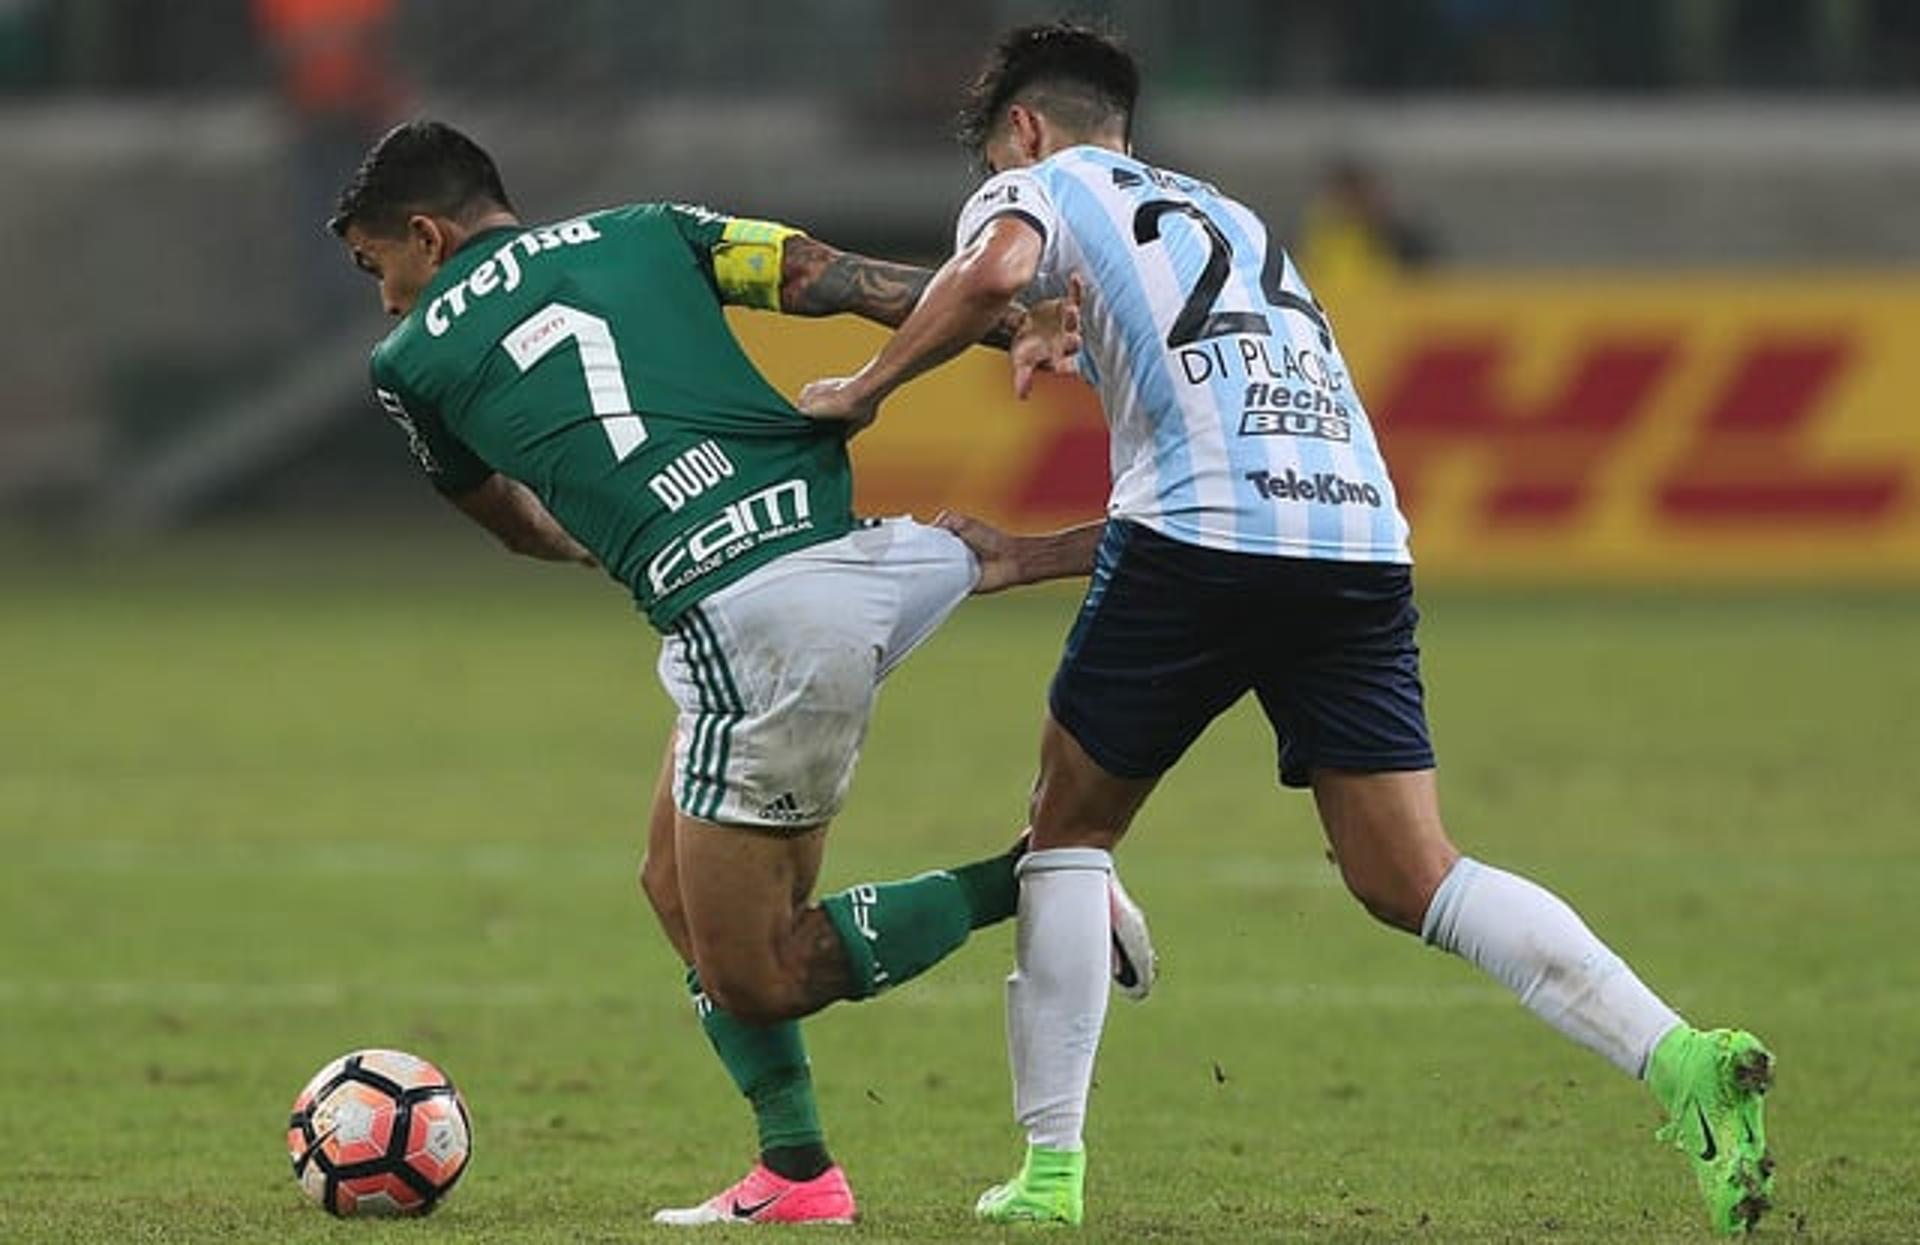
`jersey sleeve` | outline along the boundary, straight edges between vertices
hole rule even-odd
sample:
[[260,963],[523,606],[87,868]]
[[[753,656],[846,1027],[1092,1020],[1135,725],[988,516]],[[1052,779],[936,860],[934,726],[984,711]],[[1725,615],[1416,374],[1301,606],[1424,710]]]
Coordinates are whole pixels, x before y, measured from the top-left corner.
[[694,205],[668,204],[665,211],[700,261],[722,303],[778,311],[779,307],[785,241],[803,231],[777,222],[735,217]]
[[956,228],[955,252],[969,247],[994,220],[1010,216],[1023,220],[1041,235],[1046,253],[1050,254],[1057,229],[1057,215],[1052,199],[1041,180],[1028,170],[1018,169],[1005,171],[990,178],[975,192],[962,209]]
[[485,482],[495,472],[450,431],[427,402],[404,394],[400,381],[376,350],[370,369],[375,395],[381,407],[405,434],[411,453],[434,487],[445,495],[465,493]]

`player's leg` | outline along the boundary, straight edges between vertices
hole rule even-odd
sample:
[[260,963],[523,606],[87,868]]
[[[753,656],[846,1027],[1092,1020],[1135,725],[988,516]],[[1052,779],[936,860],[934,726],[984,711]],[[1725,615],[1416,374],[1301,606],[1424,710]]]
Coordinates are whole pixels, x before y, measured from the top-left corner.
[[1460,954],[1514,989],[1524,1003],[1549,1023],[1637,1076],[1658,1038],[1678,1023],[1678,1017],[1647,990],[1560,900],[1530,882],[1463,858],[1449,838],[1441,816],[1418,661],[1411,576],[1406,567],[1303,562],[1291,571],[1288,613],[1299,621],[1283,647],[1249,642],[1244,653],[1256,671],[1256,689],[1280,740],[1281,782],[1311,788],[1333,853],[1350,891],[1377,919]]
[[[707,730],[694,760],[689,806],[710,822],[780,831],[794,824],[823,823],[838,808],[850,781],[878,683],[919,645],[973,588],[978,569],[965,545],[950,532],[906,521],[887,521],[791,556],[716,597],[711,618],[704,606],[692,620],[692,654],[705,670],[711,704],[740,706],[734,716]],[[839,998],[863,998],[900,984],[937,963],[976,929],[1012,917],[1019,894],[1013,867],[1026,845],[1016,842],[1007,852],[900,881],[865,884],[823,898],[816,910],[801,911],[775,957],[766,938],[733,948],[742,980],[717,983],[702,960],[708,986],[757,1018],[803,1013]],[[1112,907],[1138,970],[1151,974],[1151,954],[1137,910],[1117,891]],[[680,839],[684,894],[688,838]],[[1136,992],[1150,984],[1150,975],[1134,982]]]
[[1730,1233],[1756,1224],[1770,1204],[1772,1162],[1767,1152],[1762,1097],[1771,1082],[1772,1057],[1750,1033],[1725,1030],[1702,1032],[1684,1023],[1560,897],[1526,878],[1457,854],[1441,829],[1433,771],[1370,774],[1315,769],[1312,789],[1348,886],[1376,916],[1474,964],[1513,991],[1524,1006],[1563,1034],[1646,1082],[1671,1116],[1660,1135],[1690,1156],[1714,1227]]
[[1093,1068],[1104,1020],[1111,949],[1109,882],[1110,853],[1159,779],[1212,718],[1238,697],[1245,685],[1211,641],[1205,587],[1187,578],[1194,554],[1142,528],[1116,522],[1102,543],[1094,577],[1052,686],[1032,813],[1034,850],[1020,862],[1021,893],[1015,971],[1008,983],[1008,1038],[1017,1116],[1027,1135],[1027,1156],[1019,1176],[982,1194],[975,1211],[989,1221],[1080,1221],[1084,1213],[1084,1125]]
[[1084,1216],[1085,1156],[1083,1134],[1092,1075],[1105,1015],[1113,946],[1110,854],[1158,780],[1154,777],[1126,778],[1107,773],[1050,714],[1043,727],[1041,769],[1032,804],[1032,850],[1019,863],[1020,891],[1015,971],[1007,982],[1007,1026],[1016,1115],[1028,1144],[1021,1171],[1011,1180],[985,1191],[976,1203],[976,1214],[994,1221],[1080,1222]]
[[640,888],[666,936],[683,963],[692,968],[693,953],[680,894],[675,847],[676,811],[673,798],[674,764],[677,743],[676,736],[670,732],[650,808],[647,843],[639,873]]
[[[647,853],[641,869],[641,885],[666,934],[687,967],[686,979],[698,1020],[717,1057],[753,1110],[758,1137],[760,1167],[785,1181],[806,1185],[834,1168],[821,1127],[806,1050],[797,1020],[765,1026],[748,1025],[711,1002],[694,970],[693,946],[680,893],[675,843],[676,815],[672,794],[674,743],[671,739],[651,810]],[[735,1200],[727,1198],[725,1207],[699,1206],[661,1212],[669,1223],[713,1222],[719,1209],[731,1219]],[[809,1209],[824,1210],[829,1218],[840,1217],[832,1198],[812,1197]],[[738,1204],[752,1209],[765,1195],[748,1189]]]
[[1589,929],[1563,901],[1533,882],[1460,855],[1442,829],[1433,770],[1366,773],[1315,767],[1312,778],[1314,796],[1332,849],[1351,891],[1378,919],[1461,956],[1509,987],[1539,1018],[1634,1076],[1640,1076],[1655,1044],[1681,1021]]
[[864,999],[916,977],[957,949],[974,929],[1012,916],[1016,902],[1015,863],[1021,855],[1017,848],[985,859],[900,880],[855,885],[809,905],[805,899],[816,878],[825,835],[824,827],[776,835],[746,827],[722,825],[682,814],[678,820],[677,847],[681,890],[695,961],[710,999],[747,1023],[766,1024],[804,1016],[840,999]]
[[825,836],[824,826],[779,833],[714,823],[682,814],[677,818],[676,855],[685,922],[695,962],[696,1002],[703,1025],[755,1112],[760,1129],[761,1161],[742,1180],[698,1206],[659,1212],[655,1220],[679,1225],[721,1222],[843,1222],[856,1214],[847,1179],[826,1152],[796,1017],[841,998],[861,998],[914,977],[958,947],[975,925],[1006,918],[1015,904],[1012,854],[903,881],[854,887],[810,906],[805,900],[817,877]]
[[1513,990],[1525,1007],[1564,1034],[1650,1084],[1672,1111],[1680,1100],[1705,1104],[1675,1116],[1683,1130],[1697,1114],[1722,1139],[1695,1149],[1696,1160],[1712,1159],[1699,1174],[1716,1223],[1725,1230],[1756,1219],[1765,1208],[1769,1172],[1758,1096],[1770,1070],[1770,1058],[1748,1034],[1700,1035],[1689,1027],[1557,896],[1527,879],[1462,856],[1449,839],[1440,812],[1419,676],[1410,577],[1395,568],[1327,570],[1328,596],[1302,615],[1321,620],[1334,642],[1303,644],[1306,659],[1273,660],[1260,672],[1259,693],[1282,739],[1282,782],[1311,785],[1330,844],[1350,890],[1378,919],[1461,956]]
[[[957,593],[969,592],[977,579],[977,565],[964,544],[952,532],[904,520],[888,520],[852,537],[900,588],[881,662],[882,678],[921,643],[951,610]],[[1109,874],[1108,905],[1111,940],[1110,973],[1115,986],[1129,999],[1142,1000],[1151,992],[1156,976],[1156,959],[1145,917],[1116,874]],[[993,895],[1012,900],[1018,884],[1002,889],[998,871],[983,876],[994,880]],[[1031,824],[1015,848],[1023,851],[1033,837]]]
[[1379,921],[1410,933],[1419,933],[1435,891],[1460,856],[1441,823],[1432,769],[1362,773],[1315,767],[1310,775],[1314,799],[1336,863],[1351,894]]
[[[827,1167],[807,1182],[808,1166],[780,1172],[773,1158],[796,1154],[765,1126],[806,1082],[805,1062],[791,1018],[839,997],[861,997],[914,976],[956,946],[973,926],[1010,917],[1014,908],[1013,852],[903,882],[856,887],[810,908],[805,902],[818,870],[822,827],[843,798],[866,724],[879,664],[889,653],[896,585],[840,563],[829,545],[815,557],[799,555],[710,598],[667,639],[661,675],[682,710],[673,794],[680,805],[672,851],[680,918],[701,977],[703,1026],[725,1025],[731,1046],[750,1054],[775,1044],[770,1035],[791,1032],[790,1057],[765,1068],[729,1066],[760,1114],[766,1159],[741,1182],[697,1207],[658,1215],[669,1223],[822,1220],[851,1217],[853,1201],[838,1168]],[[955,600],[971,583],[971,569],[962,556]],[[801,1120],[818,1136],[809,1088]],[[820,1147],[811,1166],[829,1162]]]
[[848,1223],[858,1215],[851,1188],[826,1148],[799,1023],[791,1017],[764,1017],[737,1005],[743,1001],[766,1006],[785,982],[769,984],[761,978],[777,976],[757,961],[769,955],[781,958],[798,934],[796,915],[817,876],[825,827],[776,838],[681,817],[676,818],[675,847],[686,931],[694,965],[687,975],[702,1026],[755,1115],[760,1149],[759,1162],[740,1180],[698,1205],[657,1211],[654,1221],[683,1227],[732,1222],[779,1223]]

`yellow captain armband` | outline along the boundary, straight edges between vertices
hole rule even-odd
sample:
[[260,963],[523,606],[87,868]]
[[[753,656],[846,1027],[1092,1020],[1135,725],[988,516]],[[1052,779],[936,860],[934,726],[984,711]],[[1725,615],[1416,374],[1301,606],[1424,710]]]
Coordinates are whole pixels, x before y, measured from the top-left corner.
[[779,311],[784,240],[802,231],[775,222],[747,219],[732,219],[725,226],[721,238],[711,252],[715,280],[724,303]]

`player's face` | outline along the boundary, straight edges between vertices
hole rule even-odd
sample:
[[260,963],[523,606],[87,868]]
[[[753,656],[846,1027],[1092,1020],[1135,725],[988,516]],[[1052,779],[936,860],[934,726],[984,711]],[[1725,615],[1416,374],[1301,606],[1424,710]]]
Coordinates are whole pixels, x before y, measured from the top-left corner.
[[410,310],[441,264],[443,240],[432,223],[416,216],[405,235],[393,237],[370,233],[353,223],[348,225],[343,238],[355,265],[378,281],[382,305],[390,316],[405,316]]

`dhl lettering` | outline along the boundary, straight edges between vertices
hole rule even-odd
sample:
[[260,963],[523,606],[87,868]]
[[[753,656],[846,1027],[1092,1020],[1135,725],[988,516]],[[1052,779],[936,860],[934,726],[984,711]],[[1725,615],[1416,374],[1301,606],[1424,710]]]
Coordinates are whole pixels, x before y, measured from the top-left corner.
[[1400,500],[1417,516],[1422,476],[1434,460],[1475,445],[1492,451],[1497,459],[1491,474],[1498,481],[1484,503],[1486,517],[1493,523],[1565,523],[1575,518],[1591,494],[1595,475],[1622,433],[1638,419],[1679,355],[1676,342],[1658,339],[1601,340],[1573,362],[1561,387],[1535,406],[1522,406],[1501,395],[1497,380],[1507,361],[1509,343],[1491,340],[1425,347],[1414,351],[1389,380],[1375,418]]
[[1822,411],[1821,402],[1849,362],[1849,343],[1843,338],[1831,336],[1814,340],[1764,341],[1748,349],[1702,421],[1696,442],[1674,466],[1655,495],[1660,512],[1675,521],[1692,524],[1757,521],[1870,521],[1889,511],[1900,495],[1908,473],[1881,465],[1823,468],[1807,463],[1806,436]]

